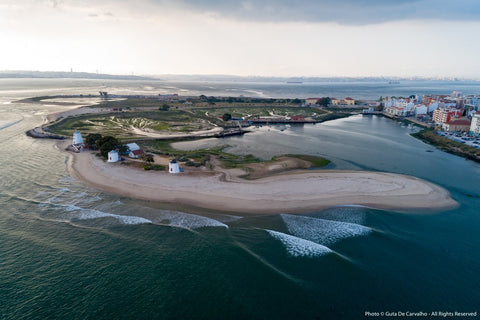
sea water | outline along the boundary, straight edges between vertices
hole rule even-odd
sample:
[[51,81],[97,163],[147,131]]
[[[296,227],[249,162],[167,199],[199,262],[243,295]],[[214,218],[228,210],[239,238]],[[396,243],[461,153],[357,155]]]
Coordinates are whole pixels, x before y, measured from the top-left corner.
[[[369,116],[355,116],[314,125],[283,127],[265,126],[243,136],[175,144],[180,148],[194,148],[203,145],[229,145],[229,152],[255,155],[267,160],[275,154],[299,153],[323,156],[333,161],[329,168],[394,172],[413,175],[441,185],[461,204],[458,208],[441,212],[417,211],[406,213],[355,206],[340,206],[297,216],[281,212],[265,216],[245,215],[241,212],[213,212],[135,200],[110,194],[88,187],[69,176],[67,169],[68,156],[56,148],[54,141],[28,138],[24,132],[41,124],[48,114],[64,110],[69,107],[17,103],[18,99],[39,95],[96,93],[103,83],[95,80],[16,80],[0,80],[0,311],[0,319],[177,319],[181,318],[226,319],[313,319],[363,318],[365,312],[414,311],[478,312],[480,276],[479,230],[480,226],[480,166],[476,163],[442,152],[411,137],[412,129],[388,119]],[[118,81],[109,83],[111,92],[126,93],[141,92],[176,93],[180,89],[195,93],[203,92],[205,83],[131,83]],[[230,88],[239,91],[254,90],[268,96],[289,96],[292,85],[251,84],[212,83],[208,94]],[[311,95],[353,96],[365,88],[357,84],[342,84],[330,94],[293,84],[299,97]],[[422,88],[424,93],[465,89],[441,85]],[[374,84],[363,96],[386,95],[390,93]],[[413,83],[405,94],[420,92]]]

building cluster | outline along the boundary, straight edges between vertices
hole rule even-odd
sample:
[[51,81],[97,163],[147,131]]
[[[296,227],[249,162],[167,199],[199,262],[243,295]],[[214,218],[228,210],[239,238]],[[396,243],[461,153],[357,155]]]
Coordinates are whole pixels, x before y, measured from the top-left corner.
[[339,105],[355,105],[355,101],[354,99],[350,97],[347,97],[343,99],[331,98],[330,97],[330,102],[332,106]]
[[384,109],[385,114],[392,117],[413,117],[420,121],[430,123],[439,128],[445,131],[460,131],[478,135],[480,132],[478,117],[480,117],[479,107],[480,103],[480,95],[474,95],[464,96],[461,92],[455,91],[450,95],[434,95],[412,96],[405,98],[387,97],[383,99]]
[[[143,157],[147,154],[140,147],[137,143],[129,143],[125,145],[126,147],[126,152],[122,153],[122,155],[126,155],[133,159],[138,159]],[[83,138],[80,132],[77,129],[74,133],[72,143],[72,151],[79,152],[85,149],[85,145],[83,141]],[[118,150],[112,150],[108,152],[107,159],[107,163],[113,163],[118,162],[122,160],[121,155]],[[183,172],[183,168],[180,168],[179,164],[175,158],[169,164],[169,173],[175,174]]]

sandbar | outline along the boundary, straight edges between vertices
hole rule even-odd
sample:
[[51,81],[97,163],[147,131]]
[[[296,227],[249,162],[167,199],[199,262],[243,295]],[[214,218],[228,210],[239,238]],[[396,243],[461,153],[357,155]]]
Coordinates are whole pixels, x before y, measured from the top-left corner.
[[441,210],[455,207],[459,204],[452,199],[446,189],[416,177],[398,174],[379,172],[356,171],[301,170],[282,173],[254,180],[246,180],[230,177],[223,172],[216,172],[208,174],[191,174],[187,172],[178,174],[169,174],[168,172],[148,171],[123,165],[119,163],[107,163],[90,152],[72,153],[69,168],[72,176],[88,185],[111,193],[144,200],[173,203],[225,212],[234,212],[241,215],[252,214],[300,213],[311,212],[328,207],[342,205],[360,205],[375,208],[398,210]]

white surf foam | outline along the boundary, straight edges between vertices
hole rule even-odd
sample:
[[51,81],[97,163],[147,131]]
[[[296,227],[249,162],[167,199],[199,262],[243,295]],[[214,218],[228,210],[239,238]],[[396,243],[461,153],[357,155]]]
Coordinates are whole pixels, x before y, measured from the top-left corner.
[[[80,213],[75,219],[82,220],[96,219],[98,218],[109,217],[114,218],[124,224],[129,225],[143,224],[148,223],[152,223],[152,221],[141,217],[133,216],[119,215],[105,212],[93,209],[85,209],[77,207]],[[75,207],[74,205],[70,207]]]
[[107,217],[115,219],[122,224],[131,225],[141,224],[152,223],[152,221],[141,217],[136,216],[120,215],[109,213],[94,209],[87,209],[79,207],[75,205],[71,205],[53,204],[47,203],[53,205],[58,208],[62,209],[66,212],[71,212],[78,211],[78,214],[74,214],[70,215],[70,221],[87,220]]
[[329,245],[346,238],[364,235],[371,233],[372,229],[358,224],[320,219],[311,217],[282,214],[279,216],[281,216],[286,225],[289,232],[295,236],[315,242],[324,245]]
[[347,222],[357,224],[363,224],[366,216],[365,212],[364,207],[358,206],[352,206],[337,206],[329,208],[321,212],[317,217],[320,218],[329,220]]
[[318,244],[314,242],[276,231],[265,229],[269,234],[276,239],[282,242],[287,251],[291,256],[298,257],[312,257],[325,255],[334,251],[325,246]]
[[228,228],[228,225],[216,220],[207,217],[179,212],[165,211],[161,211],[158,218],[154,219],[153,222],[171,226],[176,227],[190,229],[195,229],[205,227],[221,227]]

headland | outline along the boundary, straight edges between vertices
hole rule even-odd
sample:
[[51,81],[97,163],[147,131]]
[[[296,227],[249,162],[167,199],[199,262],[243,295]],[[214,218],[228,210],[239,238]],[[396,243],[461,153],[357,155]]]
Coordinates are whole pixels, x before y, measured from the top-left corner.
[[253,180],[241,179],[242,170],[236,169],[173,174],[165,172],[152,172],[126,166],[119,163],[107,163],[91,152],[73,153],[69,166],[73,177],[80,180],[93,187],[99,188],[108,192],[142,200],[176,203],[207,209],[234,212],[241,215],[246,214],[303,213],[337,205],[359,205],[377,208],[385,208],[397,210],[439,210],[458,206],[447,190],[426,181],[410,176],[389,173],[356,171],[308,170],[281,171]]
[[[225,153],[221,150],[205,150],[184,158],[196,166],[178,174],[170,174],[164,170],[143,170],[142,166],[128,166],[124,162],[107,163],[93,152],[71,153],[70,169],[72,176],[91,186],[113,193],[144,200],[182,204],[206,209],[233,212],[241,214],[303,213],[339,205],[356,205],[405,211],[410,210],[439,210],[458,206],[447,190],[426,181],[410,176],[389,173],[358,171],[303,170],[312,167],[318,167],[308,158],[285,156],[263,162],[247,157],[236,157]],[[231,126],[241,126],[241,119],[230,122],[231,114],[241,112],[252,114],[262,111],[277,116],[281,112],[288,114],[293,112],[305,114],[289,118],[304,121],[308,116],[318,122],[325,121],[348,114],[337,114],[320,109],[295,107],[293,100],[287,107],[274,105],[253,107],[245,102],[242,108],[226,102],[229,107],[208,104],[213,102],[200,98],[199,107],[171,101],[158,108],[158,99],[152,100],[136,98],[114,97],[115,101],[105,101],[100,104],[50,116],[46,125],[47,131],[66,136],[74,129],[99,130],[116,135],[122,140],[127,141],[142,139],[147,150],[156,153],[157,159],[162,153],[170,155],[172,150],[166,139],[179,135],[199,139],[203,134],[227,129]],[[70,145],[70,138],[59,142],[61,150]],[[225,167],[225,157],[234,165]]]

